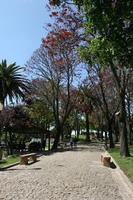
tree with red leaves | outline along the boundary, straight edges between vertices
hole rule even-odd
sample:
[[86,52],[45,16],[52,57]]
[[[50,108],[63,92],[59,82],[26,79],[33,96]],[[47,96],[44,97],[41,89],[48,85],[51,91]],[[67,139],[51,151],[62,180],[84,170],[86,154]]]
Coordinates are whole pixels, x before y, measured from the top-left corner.
[[41,97],[46,101],[48,105],[52,110],[53,115],[55,123],[55,127],[56,131],[55,140],[53,147],[53,150],[57,148],[60,137],[63,133],[63,126],[73,107],[74,98],[76,98],[76,97],[72,95],[73,90],[72,85],[73,80],[75,71],[75,65],[70,64],[70,60],[66,61],[62,63],[53,61],[53,58],[46,49],[38,49],[40,50],[36,51],[29,64],[28,65],[38,74],[42,76],[44,80],[43,85],[39,86],[38,91],[39,92],[41,93]]
[[91,60],[93,64],[98,64],[102,67],[107,65],[112,71],[115,81],[117,85],[117,93],[119,94],[120,104],[121,105],[120,110],[121,135],[120,146],[120,154],[122,157],[126,157],[130,156],[128,147],[127,128],[126,124],[127,118],[125,99],[126,95],[126,77],[128,69],[132,69],[133,43],[133,23],[132,12],[133,2],[130,0],[114,1],[96,0],[98,1],[90,0],[86,1],[79,0],[75,0],[71,1],[67,0],[53,0],[52,2],[58,5],[65,3],[73,2],[80,8],[82,5],[84,8],[84,13],[86,17],[86,31],[87,35],[94,34],[94,37],[89,40],[87,49],[81,48],[82,57],[87,61]]
[[115,83],[113,80],[113,75],[111,71],[107,68],[102,69],[97,65],[90,68],[89,66],[88,69],[88,80],[86,80],[86,85],[87,85],[92,88],[93,94],[95,97],[96,95],[97,103],[96,101],[97,106],[96,109],[98,109],[99,108],[103,114],[102,113],[102,118],[105,118],[104,122],[105,121],[106,121],[107,127],[108,133],[109,131],[110,148],[112,148],[114,147],[113,136],[113,130],[115,114],[119,109],[119,102],[116,87]]
[[84,114],[85,114],[86,130],[86,141],[90,142],[91,141],[90,138],[89,123],[89,116],[92,112],[93,111],[92,100],[92,95],[89,89],[85,87],[82,86],[79,88],[79,92],[76,105],[75,106],[77,110]]
[[59,13],[59,11],[52,10],[50,16],[56,21],[53,25],[49,23],[48,25],[49,31],[47,37],[42,39],[42,43],[40,49],[36,50],[27,65],[32,72],[35,72],[35,74],[42,77],[47,83],[44,87],[44,96],[51,106],[52,110],[53,110],[53,114],[55,121],[56,134],[53,149],[57,148],[60,137],[63,133],[63,127],[72,109],[76,96],[72,95],[73,91],[72,84],[76,75],[78,65],[80,61],[77,49],[81,41],[81,38],[85,38],[84,37],[80,30],[83,29],[82,22],[83,17],[79,15],[79,13],[73,10],[71,7],[63,5]]

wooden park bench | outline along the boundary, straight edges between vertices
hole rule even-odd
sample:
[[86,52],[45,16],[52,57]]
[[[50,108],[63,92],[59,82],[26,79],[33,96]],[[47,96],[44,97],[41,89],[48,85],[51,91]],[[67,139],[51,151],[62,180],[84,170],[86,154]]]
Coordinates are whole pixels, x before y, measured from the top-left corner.
[[20,165],[28,164],[28,161],[31,161],[36,162],[37,158],[37,153],[29,153],[31,154],[20,155]]
[[102,153],[104,154],[101,154],[101,161],[104,166],[109,167],[110,167],[110,163],[111,159],[110,155],[106,153]]
[[66,142],[64,142],[63,145],[64,148],[67,148],[71,146]]
[[60,145],[59,146],[63,148],[63,149],[67,149],[65,148],[69,147],[71,146],[67,143],[69,142],[62,142],[58,144]]

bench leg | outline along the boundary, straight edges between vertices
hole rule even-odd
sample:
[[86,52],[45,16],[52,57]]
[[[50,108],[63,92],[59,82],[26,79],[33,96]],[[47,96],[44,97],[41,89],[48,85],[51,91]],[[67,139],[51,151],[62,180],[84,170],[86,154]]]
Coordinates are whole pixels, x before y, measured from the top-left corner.
[[102,162],[104,166],[109,167],[110,167],[110,159],[112,158],[108,157],[103,157],[103,158]]
[[32,155],[30,158],[31,161],[36,162],[37,160],[36,155]]
[[101,155],[101,162],[103,162],[103,155]]
[[24,165],[28,164],[28,158],[26,156],[25,158],[21,158],[20,163],[20,165]]

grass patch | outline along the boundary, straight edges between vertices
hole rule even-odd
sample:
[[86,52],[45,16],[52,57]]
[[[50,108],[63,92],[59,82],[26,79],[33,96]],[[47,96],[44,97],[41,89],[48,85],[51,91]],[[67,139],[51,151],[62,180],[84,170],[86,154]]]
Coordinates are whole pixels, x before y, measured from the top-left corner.
[[80,139],[77,143],[77,144],[82,145],[98,145],[102,143],[95,141],[97,142],[91,141],[89,142],[83,139]]
[[118,147],[116,147],[112,149],[108,150],[111,155],[115,160],[120,167],[129,178],[131,181],[132,183],[133,181],[133,146],[130,146],[129,148],[131,156],[131,157],[122,158],[119,153],[120,152],[120,148]]
[[[78,140],[77,144],[82,145],[86,145],[90,144],[94,145],[99,143],[100,142],[94,141],[89,141],[91,142],[87,141],[86,140],[86,135],[79,135],[79,142]],[[74,136],[73,137],[74,139]]]
[[[80,133],[77,144],[85,144],[83,145],[88,144],[91,142],[86,141],[86,136],[85,135],[81,135]],[[72,137],[73,138],[75,138],[74,134]]]
[[[85,135],[81,135],[79,134],[78,140],[77,144],[88,144],[87,140],[86,142],[85,139],[86,138]],[[70,136],[75,139],[76,138],[78,137],[75,137],[75,135]],[[69,142],[70,144],[70,140],[69,138]]]
[[11,156],[1,161],[0,162],[0,168],[3,167],[7,166],[8,165],[13,164],[17,162],[19,162],[20,158],[19,159],[19,155],[15,155]]
[[77,144],[81,144],[86,145],[91,143],[83,139],[79,139],[79,142],[78,140]]

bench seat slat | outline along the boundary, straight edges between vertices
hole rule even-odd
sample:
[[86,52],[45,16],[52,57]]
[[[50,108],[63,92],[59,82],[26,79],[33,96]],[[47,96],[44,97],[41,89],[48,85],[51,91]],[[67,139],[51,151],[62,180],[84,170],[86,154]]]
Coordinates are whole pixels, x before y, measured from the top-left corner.
[[32,153],[30,154],[20,155],[20,157],[25,157],[34,156],[38,154],[36,153]]
[[37,154],[38,153],[32,153],[30,154],[20,155],[20,162],[21,166],[23,164],[28,164],[28,160],[35,162],[36,162]]

